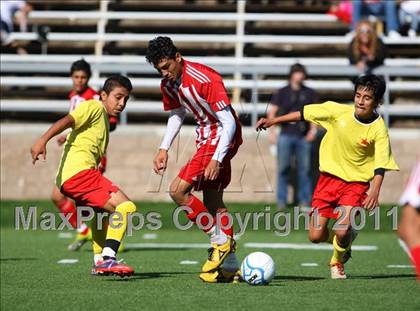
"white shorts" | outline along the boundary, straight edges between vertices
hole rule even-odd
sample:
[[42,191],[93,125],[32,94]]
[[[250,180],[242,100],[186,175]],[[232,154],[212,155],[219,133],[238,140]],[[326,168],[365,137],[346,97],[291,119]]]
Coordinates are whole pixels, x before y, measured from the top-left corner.
[[399,204],[402,206],[408,204],[420,210],[420,158],[417,162],[416,165],[411,173],[411,174],[405,189],[400,199],[400,200]]

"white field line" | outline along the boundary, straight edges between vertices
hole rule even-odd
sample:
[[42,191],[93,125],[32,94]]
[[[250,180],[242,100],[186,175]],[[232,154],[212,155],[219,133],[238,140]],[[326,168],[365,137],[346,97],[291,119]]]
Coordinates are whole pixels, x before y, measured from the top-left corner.
[[414,266],[412,265],[388,265],[385,267],[390,268],[414,268]]
[[64,259],[60,260],[56,263],[61,264],[73,264],[78,262],[80,260],[76,259]]
[[158,235],[155,233],[146,233],[144,234],[143,234],[142,238],[148,240],[157,239]]
[[[280,249],[309,250],[331,250],[333,249],[332,245],[322,244],[296,243],[245,243],[242,247],[249,248],[257,248]],[[150,249],[154,248],[161,249],[181,249],[185,248],[190,249],[204,249],[210,246],[208,243],[127,243],[125,245],[126,249]],[[354,245],[351,250],[358,251],[376,251],[379,247],[372,245]]]
[[65,239],[69,239],[73,237],[73,234],[70,232],[61,232],[58,234],[58,238]]
[[304,267],[316,267],[320,265],[317,263],[301,263],[301,266]]
[[198,264],[198,261],[184,260],[179,262],[181,263],[179,264],[184,265],[194,265]]

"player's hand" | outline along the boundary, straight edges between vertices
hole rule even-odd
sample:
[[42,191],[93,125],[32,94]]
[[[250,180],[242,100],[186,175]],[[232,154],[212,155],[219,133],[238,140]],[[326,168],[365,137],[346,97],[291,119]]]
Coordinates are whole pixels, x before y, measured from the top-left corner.
[[67,137],[66,135],[62,135],[57,138],[57,143],[59,146],[63,145],[66,141]]
[[164,172],[167,166],[168,157],[168,153],[167,150],[163,149],[160,149],[158,153],[155,157],[153,161],[154,167],[154,172],[159,175],[163,175]]
[[369,193],[365,200],[362,202],[364,208],[368,210],[372,210],[377,207],[379,206],[379,192],[373,191],[370,193]]
[[221,164],[219,161],[215,160],[211,160],[207,166],[204,173],[204,180],[214,180],[218,178],[220,172]]
[[306,135],[304,139],[308,142],[313,142],[315,140],[316,136],[316,132],[312,131],[308,131],[308,133]]
[[40,139],[32,146],[30,151],[31,153],[32,159],[32,163],[35,164],[35,163],[38,159],[39,156],[42,156],[43,160],[46,160],[46,153],[47,155],[46,147],[46,143],[42,140]]
[[262,118],[257,122],[256,127],[256,131],[266,130],[266,129],[270,127],[274,124],[273,119],[263,118]]

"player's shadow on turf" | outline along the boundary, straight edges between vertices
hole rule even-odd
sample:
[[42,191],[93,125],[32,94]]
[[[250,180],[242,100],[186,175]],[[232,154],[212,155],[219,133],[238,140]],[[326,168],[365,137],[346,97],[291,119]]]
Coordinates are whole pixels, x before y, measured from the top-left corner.
[[178,275],[192,274],[196,274],[192,272],[142,272],[144,273],[140,272],[138,273],[134,273],[134,275],[128,278],[121,278],[105,279],[108,281],[126,281],[145,280],[150,279],[174,277]]
[[29,261],[38,260],[38,258],[26,257],[27,258],[24,257],[20,258],[0,258],[0,261]]
[[351,275],[350,274],[349,279],[379,279],[398,278],[412,278],[413,280],[417,277],[416,276],[415,274],[381,274],[379,275]]

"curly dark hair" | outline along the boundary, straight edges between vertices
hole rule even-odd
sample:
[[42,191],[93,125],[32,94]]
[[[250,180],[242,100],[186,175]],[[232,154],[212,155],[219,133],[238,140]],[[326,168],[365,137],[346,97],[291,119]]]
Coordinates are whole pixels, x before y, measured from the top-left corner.
[[72,63],[70,71],[70,75],[74,75],[72,74],[76,71],[84,71],[88,77],[89,80],[91,76],[91,68],[90,64],[83,59],[81,59]]
[[146,60],[150,63],[156,66],[161,60],[166,59],[174,59],[178,50],[169,37],[158,36],[154,39],[149,41],[148,47],[146,51]]
[[380,103],[382,99],[385,92],[386,87],[386,83],[382,77],[371,74],[367,74],[369,75],[364,75],[357,78],[354,85],[354,94],[356,94],[358,88],[361,87],[367,88],[367,89],[372,91],[375,102]]

